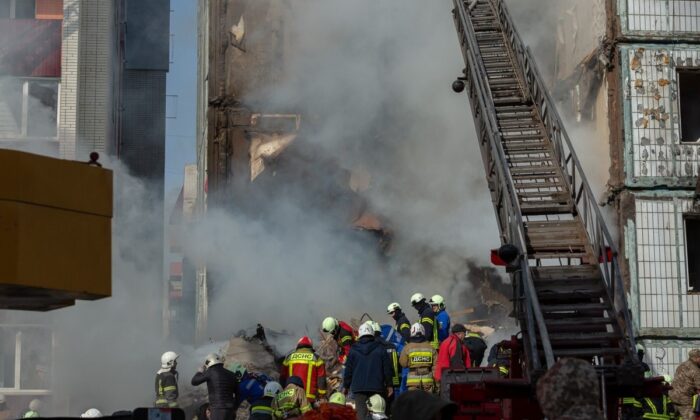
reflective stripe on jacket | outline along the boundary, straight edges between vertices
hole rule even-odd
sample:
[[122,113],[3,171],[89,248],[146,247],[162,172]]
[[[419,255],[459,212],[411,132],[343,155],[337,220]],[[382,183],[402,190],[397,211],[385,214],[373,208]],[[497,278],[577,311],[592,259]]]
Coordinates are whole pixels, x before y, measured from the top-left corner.
[[283,384],[289,376],[299,376],[305,384],[306,397],[311,400],[315,400],[318,397],[323,397],[326,393],[326,376],[325,363],[311,348],[305,347],[301,347],[285,357],[281,371],[280,380]]
[[179,395],[177,381],[177,373],[172,371],[161,371],[156,375],[155,382],[156,399],[155,404],[156,407],[177,407],[177,400]]
[[311,410],[311,406],[306,398],[304,390],[296,385],[290,383],[285,389],[276,396],[272,403],[272,409],[275,417],[284,419],[285,418],[299,416]]
[[431,343],[426,341],[418,342],[413,341],[407,344],[403,349],[400,356],[399,361],[401,365],[409,370],[407,380],[407,386],[414,386],[418,384],[428,384],[433,382],[434,369],[437,363],[437,354]]

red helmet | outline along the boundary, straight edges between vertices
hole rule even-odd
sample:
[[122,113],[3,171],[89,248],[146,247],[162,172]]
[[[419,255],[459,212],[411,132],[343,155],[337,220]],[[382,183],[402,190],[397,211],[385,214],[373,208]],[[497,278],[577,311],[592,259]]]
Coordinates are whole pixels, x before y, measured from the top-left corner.
[[312,347],[313,345],[313,343],[311,339],[307,336],[303,336],[298,342],[297,345],[297,347],[304,346]]

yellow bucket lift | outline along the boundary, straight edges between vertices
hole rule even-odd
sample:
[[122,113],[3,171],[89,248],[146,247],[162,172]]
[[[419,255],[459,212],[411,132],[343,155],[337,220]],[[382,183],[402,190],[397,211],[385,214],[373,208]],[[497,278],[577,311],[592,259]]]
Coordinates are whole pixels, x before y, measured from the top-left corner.
[[112,172],[97,166],[79,162],[56,159],[12,150],[0,150],[0,309],[13,309],[45,311],[73,305],[76,299],[94,300],[111,296],[111,229],[112,207]]

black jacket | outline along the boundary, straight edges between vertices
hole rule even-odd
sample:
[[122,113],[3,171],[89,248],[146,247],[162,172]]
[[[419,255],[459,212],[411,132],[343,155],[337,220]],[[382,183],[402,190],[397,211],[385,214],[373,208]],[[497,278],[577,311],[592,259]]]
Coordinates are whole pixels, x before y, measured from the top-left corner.
[[250,420],[272,420],[272,407],[273,397],[263,397],[258,400],[252,403],[250,409]]
[[400,310],[395,311],[394,315],[394,319],[396,324],[396,329],[406,342],[407,342],[410,337],[410,329],[411,325],[405,314]]
[[392,386],[392,382],[393,370],[391,361],[383,345],[373,337],[364,336],[352,346],[348,357],[346,361],[343,382],[345,389],[349,388],[354,392],[368,392],[384,394],[387,388]]
[[209,367],[203,372],[199,372],[194,375],[191,381],[192,386],[196,386],[206,382],[209,397],[209,401],[211,408],[234,408],[238,406],[236,391],[238,387],[238,383],[237,376],[232,372],[224,368],[222,364],[217,364]]
[[484,340],[477,334],[471,334],[471,333],[465,337],[464,342],[469,350],[470,358],[472,363],[472,367],[479,367],[483,360],[487,346]]
[[417,306],[416,308],[419,314],[419,321],[422,325],[425,331],[425,337],[427,341],[431,342],[434,340],[435,314],[429,304],[423,302],[421,306]]

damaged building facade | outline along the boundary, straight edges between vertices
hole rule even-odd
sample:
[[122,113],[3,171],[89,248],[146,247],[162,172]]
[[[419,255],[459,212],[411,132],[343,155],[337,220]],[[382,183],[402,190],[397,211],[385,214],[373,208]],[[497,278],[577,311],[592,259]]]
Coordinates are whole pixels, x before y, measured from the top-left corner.
[[700,87],[700,2],[685,0],[619,0],[611,5],[609,34],[614,49],[612,70],[608,75],[610,109],[611,145],[614,159],[611,173],[613,190],[619,193],[619,227],[626,257],[630,291],[629,300],[638,331],[638,339],[646,349],[646,359],[655,374],[673,374],[677,365],[687,359],[687,350],[700,346],[700,214],[698,206],[698,173],[700,166],[700,101],[697,94]]
[[[700,81],[700,2],[680,0],[600,0],[581,10],[571,1],[559,17],[554,92],[571,104],[572,113],[586,130],[576,135],[583,148],[596,151],[596,159],[607,160],[603,153],[610,146],[610,171],[601,205],[614,204],[623,259],[621,268],[628,291],[628,300],[639,343],[646,347],[645,361],[656,375],[673,374],[677,365],[687,359],[688,349],[700,347],[700,250],[698,246],[700,215],[697,205],[700,161],[699,103],[697,94]],[[591,51],[576,67],[572,61],[574,51],[583,50]],[[588,171],[595,178],[597,171]]]

